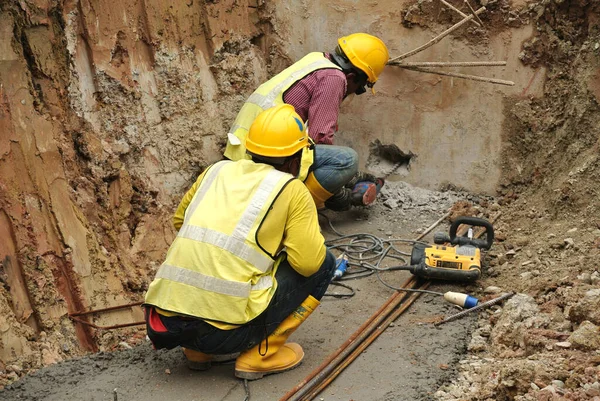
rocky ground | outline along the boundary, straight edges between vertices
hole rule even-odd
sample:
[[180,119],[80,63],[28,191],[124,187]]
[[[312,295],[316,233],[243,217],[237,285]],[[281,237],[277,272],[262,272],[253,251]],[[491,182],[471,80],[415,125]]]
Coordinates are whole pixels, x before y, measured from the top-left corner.
[[[481,314],[464,359],[460,361],[460,375],[434,395],[441,400],[600,400],[600,323],[598,312],[600,301],[598,256],[600,244],[599,208],[597,185],[600,166],[598,155],[600,132],[600,95],[597,78],[600,71],[600,54],[599,3],[590,1],[548,1],[529,2],[519,11],[510,11],[503,23],[518,24],[526,17],[534,21],[538,34],[524,44],[520,58],[525,64],[548,69],[543,98],[507,99],[506,147],[503,156],[503,179],[497,203],[485,207],[502,213],[498,221],[496,246],[489,254],[489,268],[478,286],[484,293],[513,292],[518,294],[501,306],[496,306]],[[501,2],[488,1],[488,5],[504,7]],[[413,14],[416,22],[425,23]]]
[[[213,400],[232,401],[244,399],[244,387],[233,377],[231,364],[218,366],[207,372],[192,372],[187,369],[180,349],[155,352],[144,339],[143,330],[133,334],[127,331],[107,333],[122,338],[116,350],[61,362],[39,370],[10,365],[2,377],[8,381],[23,376],[0,392],[2,400],[99,400],[111,398],[116,391],[119,400],[143,401],[149,399]],[[458,310],[438,297],[424,295],[399,319],[393,324],[318,397],[330,401],[342,401],[350,399],[429,400],[438,387],[456,374],[457,363],[466,349],[475,316],[449,323],[439,330],[433,327],[432,322]],[[393,291],[385,286],[372,274],[368,277],[345,281],[357,294],[350,298],[325,297],[321,305],[293,336],[293,340],[303,344],[307,358],[300,367],[287,373],[270,377],[250,384],[251,400],[277,400],[315,368],[392,295]],[[324,212],[321,229],[329,240],[337,237],[327,222],[343,234],[369,233],[383,239],[416,237],[455,205],[456,213],[477,212],[482,208],[469,202],[471,195],[452,191],[442,193],[421,189],[402,182],[388,182],[383,189],[381,202],[369,208],[340,213]],[[396,271],[380,275],[387,284],[398,286],[408,278],[408,272]],[[461,290],[457,285],[438,284],[429,288],[436,291]],[[331,286],[329,292],[339,294],[348,293],[345,289]],[[390,259],[381,266],[388,267],[399,262]],[[447,230],[445,222],[438,229]]]
[[[140,394],[166,396],[184,386],[196,391],[226,391],[222,398],[241,399],[242,387],[225,379],[231,373],[224,367],[202,384],[181,367],[180,354],[154,355],[145,342],[143,329],[75,333],[67,314],[79,301],[68,297],[68,268],[88,279],[81,289],[95,295],[94,302],[124,303],[142,295],[147,282],[137,266],[159,258],[173,233],[162,231],[170,213],[162,203],[188,184],[180,179],[160,194],[146,188],[143,170],[159,183],[183,169],[190,177],[210,160],[186,151],[199,140],[182,132],[202,129],[212,133],[202,146],[213,152],[219,145],[216,134],[224,124],[218,110],[241,102],[240,91],[254,86],[268,71],[250,71],[257,51],[248,40],[227,39],[229,44],[214,55],[217,84],[195,74],[209,69],[205,60],[193,59],[193,45],[178,21],[196,21],[183,11],[169,26],[152,25],[140,30],[142,36],[173,36],[173,42],[186,44],[176,60],[182,66],[173,70],[168,50],[158,52],[153,64],[157,67],[158,86],[173,96],[153,103],[144,95],[116,84],[123,64],[132,62],[121,48],[127,38],[107,50],[89,37],[91,30],[47,44],[50,32],[59,36],[68,24],[88,25],[87,10],[73,9],[62,20],[54,9],[50,19],[26,1],[16,10],[2,2],[2,37],[12,38],[2,46],[11,62],[0,63],[2,78],[22,77],[15,87],[31,87],[31,93],[21,99],[18,91],[7,95],[0,86],[0,130],[9,137],[12,149],[0,144],[3,178],[17,176],[1,192],[0,233],[22,247],[0,244],[0,250],[25,263],[22,269],[32,295],[28,300],[24,282],[6,280],[9,262],[2,264],[1,306],[0,331],[19,337],[3,337],[22,347],[23,356],[0,368],[0,386],[8,385],[1,399],[109,399],[116,385],[127,388],[129,400]],[[398,181],[385,185],[379,205],[367,210],[329,216],[341,232],[369,232],[384,237],[399,235],[414,238],[454,204],[454,216],[462,214],[496,218],[496,243],[486,257],[486,268],[480,282],[460,289],[486,300],[508,291],[516,294],[509,300],[432,335],[430,331],[391,330],[380,341],[393,348],[412,336],[426,336],[432,348],[421,348],[418,355],[372,351],[367,370],[382,391],[360,393],[360,399],[399,399],[410,393],[412,399],[457,400],[600,400],[600,206],[597,185],[600,179],[600,4],[591,0],[546,0],[532,2],[479,0],[489,11],[485,21],[493,31],[534,23],[535,35],[523,44],[519,58],[526,65],[545,70],[544,96],[506,98],[501,182],[495,197],[451,191],[429,192]],[[50,61],[67,57],[64,48],[88,49],[82,38],[98,48],[95,59],[112,75],[98,75],[88,104],[65,101],[71,73],[85,94],[85,69],[73,71]],[[451,13],[441,12],[437,1],[418,0],[403,13],[405,26],[438,27],[454,20]],[[165,131],[190,139],[160,153],[185,154],[182,164],[162,165],[155,156]],[[408,324],[455,311],[441,303],[421,298]],[[320,341],[300,336],[314,345],[313,363],[322,359],[349,330],[343,327]],[[323,399],[352,399],[362,364]],[[266,399],[296,384],[296,376],[282,376],[281,381],[267,381],[254,389]],[[357,285],[369,297],[361,298],[375,309],[388,295],[376,281],[365,281]],[[31,123],[31,131],[11,131],[13,119],[32,104],[43,116]],[[218,2],[205,2],[201,11],[212,15],[214,47],[228,35],[219,25]],[[89,358],[52,365],[83,354],[76,342],[93,338],[102,353]],[[122,138],[103,138],[88,124],[116,124]],[[92,277],[77,269],[85,243],[89,244],[93,266]],[[370,313],[349,303],[343,311],[359,325]],[[330,322],[342,304],[328,303],[317,322]],[[202,83],[202,103],[178,87]],[[72,214],[71,200],[57,197],[62,190],[73,192],[74,203],[88,219]],[[56,160],[65,160],[64,173],[42,179]],[[470,26],[464,40],[486,42],[486,34]],[[390,357],[380,375],[375,375],[381,353]],[[86,287],[97,281],[109,284],[111,291]],[[151,389],[149,376],[160,377],[160,386]],[[156,4],[150,16],[165,12]],[[33,168],[25,160],[44,160]],[[397,382],[404,373],[412,384]],[[148,142],[138,149],[126,143]],[[62,138],[53,149],[51,136]],[[439,359],[427,360],[426,355],[438,353]],[[121,112],[133,103],[131,115]],[[31,75],[15,74],[28,68]],[[126,386],[139,379],[142,385]],[[15,148],[22,142],[23,155]],[[84,220],[88,231],[77,225]],[[435,347],[448,347],[447,354]],[[298,375],[309,372],[309,364]]]

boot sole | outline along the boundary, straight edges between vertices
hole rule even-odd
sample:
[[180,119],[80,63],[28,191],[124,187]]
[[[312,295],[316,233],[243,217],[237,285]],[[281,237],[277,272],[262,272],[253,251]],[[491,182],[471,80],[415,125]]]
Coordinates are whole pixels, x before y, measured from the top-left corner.
[[287,368],[274,371],[257,372],[243,371],[235,370],[235,376],[240,379],[243,379],[251,381],[260,379],[268,375],[286,372],[295,368],[302,364],[302,359],[298,363]]
[[217,365],[229,363],[234,361],[238,357],[240,353],[236,353],[226,354],[213,355],[213,359],[211,361],[199,362],[187,360],[187,364],[188,368],[195,371],[204,371],[210,369],[212,365]]
[[198,362],[188,361],[187,365],[190,370],[199,371],[205,371],[211,368],[211,362]]

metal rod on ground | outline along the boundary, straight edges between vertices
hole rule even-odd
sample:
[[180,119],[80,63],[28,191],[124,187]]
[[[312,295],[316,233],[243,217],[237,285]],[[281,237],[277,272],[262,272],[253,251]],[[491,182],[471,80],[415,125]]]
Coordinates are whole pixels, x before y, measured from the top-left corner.
[[81,312],[76,312],[69,315],[71,316],[81,316],[89,314],[116,310],[136,306],[142,305],[144,303],[142,302],[137,302],[128,304],[109,307]]
[[[346,356],[340,354],[345,353],[349,348],[354,347],[363,340],[365,336],[380,324],[399,303],[404,296],[397,290],[375,313],[371,315],[367,321],[362,325],[331,355],[318,367],[311,372],[306,378],[282,397],[279,401],[286,401],[295,396],[300,397],[310,390],[310,386],[315,384],[325,376],[326,372],[331,370]],[[414,276],[408,279],[403,285],[403,287],[411,286],[417,282]]]
[[250,399],[250,392],[249,388],[248,381],[249,380],[245,379],[243,380],[243,384],[245,392],[245,396],[244,401],[249,401]]
[[467,5],[470,10],[473,14],[473,15],[481,25],[483,28],[483,24],[484,25],[482,21],[476,13],[475,11],[470,4],[468,0],[464,0],[464,1]]
[[[294,394],[291,394],[289,399],[296,401],[304,400],[306,396],[316,388],[321,385],[323,381],[327,379],[334,370],[348,358],[348,356],[368,338],[396,308],[408,294],[406,293],[400,295],[401,291],[397,291],[394,295],[393,302],[386,302],[387,306],[383,311],[381,315],[373,315],[370,323],[356,336],[354,341],[344,344],[342,351],[325,366],[325,368],[318,372],[303,386]],[[404,283],[412,289],[417,281],[414,277],[412,277]]]
[[483,303],[478,305],[474,307],[463,311],[444,319],[440,322],[434,323],[434,326],[438,326],[445,323],[458,319],[468,314],[496,304],[515,295],[514,293],[508,293],[499,297]]
[[452,211],[448,211],[448,212],[435,222],[416,238],[416,242],[422,239],[423,238],[436,227],[444,220],[451,215]]
[[483,82],[493,83],[498,84],[510,86],[514,86],[514,82],[499,79],[477,76],[465,74],[446,72],[433,70],[429,70],[425,68],[415,67],[408,67],[400,66],[401,67],[413,71],[429,73],[438,75],[447,76],[465,79]]
[[[422,294],[420,293],[412,293],[404,303],[390,315],[386,318],[382,324],[378,326],[376,330],[367,337],[351,354],[326,377],[326,379],[317,386],[305,397],[297,399],[299,401],[312,400],[326,387],[352,362],[393,322]],[[419,289],[425,289],[429,286],[430,282],[425,282]]]
[[403,67],[467,67],[490,66],[506,66],[507,62],[505,61],[471,61],[467,62],[389,62],[388,65],[393,65]]
[[[437,43],[446,36],[453,32],[459,28],[466,23],[473,19],[474,17],[473,15],[469,15],[461,21],[453,26],[423,45],[413,50],[401,55],[394,58],[389,61],[391,62],[403,59],[418,53],[428,48]],[[482,7],[474,13],[479,14],[487,10],[485,7]]]
[[[457,8],[452,5],[444,0],[441,0],[441,3],[445,5],[456,12],[464,18],[468,17],[466,16],[468,15],[464,13]],[[479,26],[481,26],[481,24],[474,20],[472,20],[473,23]]]
[[[282,397],[279,401],[285,401],[289,400],[293,397],[301,396],[310,391],[309,385],[317,382],[326,375],[325,370],[331,371],[337,366],[339,358],[344,359],[346,355],[339,355],[343,353],[351,353],[357,341],[361,342],[372,332],[373,327],[377,328],[381,321],[385,321],[385,318],[406,298],[407,294],[401,295],[401,291],[396,291],[388,299],[355,333],[318,367],[311,372],[305,379]],[[416,241],[420,240],[451,214],[450,210],[416,238]],[[413,275],[402,286],[407,288],[410,285],[412,289],[417,281]],[[415,296],[414,300],[421,294],[412,292],[411,296]],[[349,348],[350,352],[346,352]]]
[[139,325],[145,325],[146,323],[145,321],[141,321],[123,324],[119,324],[110,326],[99,326],[89,322],[83,320],[75,316],[71,315],[69,317],[73,320],[80,323],[91,327],[96,329],[105,330],[106,330],[129,327]]

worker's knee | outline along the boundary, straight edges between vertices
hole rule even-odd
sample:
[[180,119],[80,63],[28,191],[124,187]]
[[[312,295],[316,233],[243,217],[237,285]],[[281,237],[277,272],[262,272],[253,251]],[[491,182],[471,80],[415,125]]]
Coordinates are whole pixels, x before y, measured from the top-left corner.
[[315,162],[313,166],[314,177],[322,188],[333,194],[340,190],[343,186],[351,180],[358,171],[358,154],[351,148],[342,146],[324,145],[317,145],[315,152]]
[[353,149],[349,147],[340,147],[340,162],[342,168],[346,169],[354,175],[358,171],[358,167],[359,159],[357,152]]
[[325,259],[316,275],[314,283],[314,287],[310,294],[311,295],[318,300],[322,298],[333,277],[335,271],[336,265],[336,259],[332,252],[327,250]]
[[325,259],[321,267],[321,270],[323,270],[327,276],[327,280],[331,280],[332,277],[336,268],[336,258],[333,254],[328,248],[327,250]]

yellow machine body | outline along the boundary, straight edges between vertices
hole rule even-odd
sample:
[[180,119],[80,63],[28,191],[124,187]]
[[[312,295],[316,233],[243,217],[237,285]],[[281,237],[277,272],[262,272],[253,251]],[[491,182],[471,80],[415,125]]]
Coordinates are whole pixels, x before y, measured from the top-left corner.
[[[481,266],[482,250],[489,250],[493,244],[494,236],[493,226],[487,220],[474,217],[463,216],[456,219],[451,225],[449,235],[438,233],[434,236],[434,244],[415,243],[411,255],[410,271],[415,275],[427,279],[436,279],[458,281],[476,281],[481,275]],[[462,223],[474,227],[484,227],[487,239],[481,240],[474,238],[470,228],[468,236],[457,236],[457,229]]]
[[433,268],[437,268],[457,270],[470,270],[474,269],[481,270],[481,253],[478,248],[470,246],[452,246],[434,245],[428,248],[425,248],[425,260],[427,265]]

